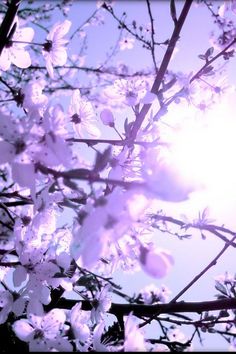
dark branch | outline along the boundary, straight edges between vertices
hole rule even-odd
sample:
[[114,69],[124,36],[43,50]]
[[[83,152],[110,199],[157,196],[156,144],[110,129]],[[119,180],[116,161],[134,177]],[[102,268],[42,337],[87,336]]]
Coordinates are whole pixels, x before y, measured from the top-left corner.
[[8,36],[10,30],[14,20],[15,16],[17,13],[18,8],[20,4],[21,0],[12,0],[9,6],[5,16],[2,23],[0,27],[0,56],[6,43]]
[[[152,87],[151,92],[157,94],[165,74],[169,64],[172,55],[177,42],[178,41],[181,30],[184,23],[193,1],[191,0],[186,0],[183,8],[179,18],[177,22],[172,35],[168,46],[161,64],[157,74],[156,78]],[[135,140],[137,134],[151,106],[151,104],[145,104],[138,115],[134,124],[132,131],[132,135],[131,140]]]
[[[160,314],[183,313],[191,312],[200,314],[206,311],[212,311],[232,309],[236,309],[236,299],[232,298],[226,298],[228,299],[223,299],[211,301],[195,302],[184,302],[184,301],[172,303],[164,304],[151,305],[139,304],[126,304],[112,303],[109,313],[116,315],[122,314],[123,316],[128,315],[131,311],[136,316],[152,317],[156,313]],[[66,299],[62,298],[57,302],[57,307],[67,309],[71,309],[78,301],[74,300]],[[89,312],[92,308],[91,302],[87,301],[80,301],[82,304],[82,309]]]

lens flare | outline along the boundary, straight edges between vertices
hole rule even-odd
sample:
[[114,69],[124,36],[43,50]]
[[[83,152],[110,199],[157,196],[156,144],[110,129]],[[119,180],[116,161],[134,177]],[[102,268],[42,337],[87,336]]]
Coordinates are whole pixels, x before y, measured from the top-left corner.
[[234,186],[236,178],[236,165],[235,161],[236,143],[235,135],[236,133],[236,95],[231,94],[227,99],[222,100],[215,104],[205,112],[200,112],[188,107],[185,110],[181,109],[173,110],[169,112],[166,122],[163,126],[164,138],[169,144],[168,152],[171,156],[172,162],[179,175],[183,177],[183,182],[187,179],[198,183],[206,188],[215,188],[229,190]]

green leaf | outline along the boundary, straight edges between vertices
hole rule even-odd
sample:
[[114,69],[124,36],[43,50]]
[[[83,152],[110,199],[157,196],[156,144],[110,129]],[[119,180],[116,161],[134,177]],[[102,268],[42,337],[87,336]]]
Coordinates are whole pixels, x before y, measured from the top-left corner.
[[214,51],[214,49],[215,48],[211,47],[208,49],[207,50],[205,53],[205,56],[207,60],[213,53]]
[[217,290],[221,293],[227,296],[228,294],[226,289],[225,286],[218,281],[217,280],[215,286],[216,290]]
[[205,55],[201,54],[197,56],[202,60],[206,60],[206,59]]
[[207,75],[205,76],[209,75],[212,75],[213,73],[213,68],[214,70],[213,66],[210,65],[206,67],[202,70],[201,75]]
[[94,168],[94,172],[99,172],[103,170],[107,165],[111,157],[111,146],[110,146],[106,149],[105,149],[103,153],[99,152],[97,152],[95,164]]

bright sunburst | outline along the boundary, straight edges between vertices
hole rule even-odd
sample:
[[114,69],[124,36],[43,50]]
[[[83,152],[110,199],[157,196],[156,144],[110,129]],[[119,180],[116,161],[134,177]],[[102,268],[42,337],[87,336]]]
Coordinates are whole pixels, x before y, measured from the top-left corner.
[[195,109],[186,106],[185,108],[176,106],[169,112],[168,116],[163,125],[163,131],[164,137],[170,144],[170,151],[174,165],[183,177],[183,180],[188,179],[192,180],[207,188],[230,190],[235,183],[236,177],[236,165],[235,161],[236,143],[236,96],[235,91],[230,93],[223,99],[204,112],[200,112]]

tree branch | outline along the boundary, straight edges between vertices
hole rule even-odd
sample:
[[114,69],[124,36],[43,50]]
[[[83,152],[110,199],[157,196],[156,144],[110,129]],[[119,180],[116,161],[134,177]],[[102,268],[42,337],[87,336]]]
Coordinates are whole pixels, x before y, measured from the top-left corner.
[[21,1],[22,0],[12,0],[9,6],[5,16],[2,23],[0,27],[0,56],[1,54],[3,49],[6,43],[7,38],[12,25],[19,6]]
[[[234,236],[235,232],[223,226],[219,226],[212,224],[191,223],[185,224],[187,223],[169,216],[161,215],[152,215],[152,218],[158,222],[159,221],[165,222],[169,222],[179,226],[181,229],[185,229],[186,230],[190,228],[201,230],[209,232],[213,234],[225,242],[228,242],[229,240],[228,238],[221,234],[221,232]],[[235,248],[236,247],[236,243],[234,242],[230,245]],[[151,225],[155,228],[155,223]]]
[[[110,310],[108,312],[115,315],[120,315],[121,314],[124,316],[129,315],[131,311],[135,316],[152,317],[156,313],[160,314],[183,313],[191,312],[200,314],[206,311],[212,311],[232,309],[236,309],[236,299],[232,298],[225,299],[221,299],[212,301],[194,302],[183,302],[185,301],[163,304],[152,305],[138,304],[128,304],[112,303]],[[82,304],[81,309],[89,312],[92,308],[91,302],[83,300],[81,301],[62,298],[57,302],[57,307],[65,309],[71,309],[76,303],[81,302]]]
[[222,249],[213,259],[199,274],[192,279],[187,286],[182,289],[171,301],[171,303],[176,301],[178,299],[194,284],[212,267],[216,265],[218,260],[225,252],[231,245],[236,238],[236,234],[231,240],[226,243]]
[[[173,32],[168,46],[161,64],[155,80],[151,90],[152,93],[157,94],[165,74],[169,64],[172,55],[177,42],[183,25],[186,19],[188,13],[192,4],[193,0],[186,0],[179,18],[176,24]],[[145,104],[142,108],[135,121],[133,127],[131,134],[131,141],[135,140],[137,134],[152,104]]]

